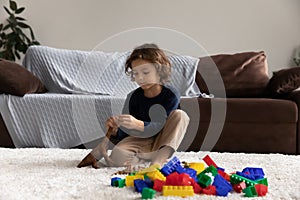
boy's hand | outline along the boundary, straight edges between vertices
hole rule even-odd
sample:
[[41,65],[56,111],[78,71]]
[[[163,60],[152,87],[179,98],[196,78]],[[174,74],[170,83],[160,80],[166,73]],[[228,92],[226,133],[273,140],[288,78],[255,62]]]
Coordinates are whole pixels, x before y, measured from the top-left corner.
[[137,119],[131,115],[127,114],[122,114],[124,115],[119,115],[118,118],[118,123],[119,125],[124,127],[128,129],[133,129],[141,131],[144,131],[144,122],[140,120]]
[[115,136],[117,132],[117,128],[118,129],[120,125],[118,123],[118,116],[112,116],[107,119],[105,124],[106,124],[107,129],[112,128],[112,132],[111,135]]

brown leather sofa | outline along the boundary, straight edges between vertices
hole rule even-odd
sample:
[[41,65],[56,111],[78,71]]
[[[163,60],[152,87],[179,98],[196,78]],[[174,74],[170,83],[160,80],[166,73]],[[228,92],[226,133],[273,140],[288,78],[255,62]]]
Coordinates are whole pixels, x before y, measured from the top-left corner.
[[[198,70],[196,76],[196,81],[201,91],[207,94],[213,94],[216,98],[185,98],[181,100],[181,108],[187,112],[191,120],[187,132],[179,149],[185,151],[197,151],[201,150],[208,151],[233,152],[270,153],[299,154],[300,152],[299,121],[300,91],[292,91],[300,85],[295,78],[300,77],[300,73],[294,69],[288,69],[269,78],[266,56],[264,52],[245,52],[231,55],[221,54],[209,57],[204,57],[200,59]],[[14,147],[14,146],[3,121],[0,117],[0,147]],[[222,84],[215,79],[219,74],[222,80]]]
[[[300,86],[299,75],[299,68],[284,69],[279,73],[275,73],[269,80],[266,56],[264,52],[248,52],[231,55],[217,55],[200,59],[196,81],[202,92],[210,93],[201,75],[207,76],[205,82],[212,83],[216,98],[211,99],[203,98],[198,98],[199,114],[195,112],[195,104],[191,104],[189,99],[183,99],[181,103],[184,105],[184,108],[191,117],[191,122],[181,146],[182,150],[194,151],[203,150],[207,151],[234,152],[269,153],[300,154],[299,119],[300,91],[292,91]],[[220,72],[226,93],[226,97],[218,98],[221,88],[215,84],[215,79],[214,64]],[[217,117],[213,117],[212,104],[216,107],[214,115],[216,116],[220,115],[219,108],[226,106],[225,120],[221,120]],[[219,134],[215,132],[214,127],[218,127],[221,130]],[[207,130],[212,130],[209,134]],[[210,134],[211,136],[206,138]]]

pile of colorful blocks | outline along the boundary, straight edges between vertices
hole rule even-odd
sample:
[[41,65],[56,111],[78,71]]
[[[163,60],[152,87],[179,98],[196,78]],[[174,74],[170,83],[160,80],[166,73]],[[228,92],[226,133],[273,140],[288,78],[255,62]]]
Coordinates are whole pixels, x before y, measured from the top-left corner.
[[153,165],[148,168],[130,174],[125,177],[126,178],[116,177],[111,178],[111,185],[115,187],[134,187],[136,192],[142,193],[142,199],[153,199],[158,192],[165,196],[179,196],[183,197],[192,196],[195,194],[201,194],[223,196],[228,196],[230,192],[244,193],[244,196],[248,197],[265,196],[268,191],[268,183],[262,168],[257,168],[249,167],[245,168],[240,172],[235,172],[230,174],[226,173],[224,169],[217,166],[215,162],[207,155],[203,159],[207,166],[202,162],[196,162],[190,163],[182,162],[175,156],[159,170],[158,166]]

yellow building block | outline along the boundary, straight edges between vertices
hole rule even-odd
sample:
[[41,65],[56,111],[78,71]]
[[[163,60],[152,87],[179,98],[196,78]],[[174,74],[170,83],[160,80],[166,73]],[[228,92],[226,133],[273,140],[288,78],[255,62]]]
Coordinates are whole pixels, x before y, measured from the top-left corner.
[[155,165],[152,165],[149,167],[141,170],[136,173],[137,174],[144,174],[142,175],[149,173],[149,172],[158,171],[158,168],[161,167],[157,164],[153,164]]
[[187,164],[189,165],[189,168],[191,168],[197,171],[197,174],[201,173],[205,168],[205,164],[203,163],[196,163],[195,162]]
[[163,196],[178,196],[182,197],[193,196],[194,194],[193,186],[163,186],[162,193]]
[[125,182],[126,186],[130,186],[134,187],[134,180],[139,179],[140,179],[144,180],[144,176],[142,175],[134,175],[132,176],[126,176],[125,178]]
[[166,181],[166,178],[160,171],[156,170],[158,171],[153,171],[146,174],[152,181],[155,181],[157,179],[164,181]]

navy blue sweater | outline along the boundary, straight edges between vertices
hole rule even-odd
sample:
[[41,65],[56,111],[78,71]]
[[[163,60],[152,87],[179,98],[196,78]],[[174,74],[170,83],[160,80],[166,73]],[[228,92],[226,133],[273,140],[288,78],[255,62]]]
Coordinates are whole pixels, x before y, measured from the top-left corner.
[[147,137],[151,137],[157,134],[163,127],[167,118],[171,112],[179,107],[180,95],[177,89],[165,86],[162,86],[162,90],[160,94],[155,97],[151,98],[145,97],[144,93],[142,88],[138,88],[127,95],[127,97],[123,109],[122,114],[129,114],[135,117],[135,118],[144,122],[144,130],[143,132],[135,130],[127,129],[124,127],[119,127],[116,137],[117,140],[121,140],[129,135],[133,136],[146,138]]

